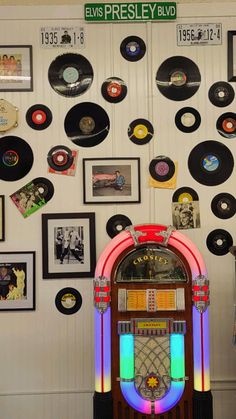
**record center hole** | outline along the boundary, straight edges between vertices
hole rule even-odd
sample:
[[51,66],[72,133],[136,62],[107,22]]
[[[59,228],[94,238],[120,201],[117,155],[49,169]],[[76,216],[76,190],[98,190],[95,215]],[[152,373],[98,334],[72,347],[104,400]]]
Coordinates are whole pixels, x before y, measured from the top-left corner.
[[228,129],[232,129],[233,127],[233,123],[230,121],[229,120],[226,124],[226,126]]
[[228,207],[227,203],[223,202],[222,204],[221,202],[221,208],[222,210],[226,210]]
[[219,238],[219,240],[218,238],[216,242],[217,246],[221,247],[223,244],[223,240]]
[[121,230],[122,232],[123,228],[121,224],[119,224],[116,226],[116,230],[120,232]]
[[38,189],[39,193],[43,195],[45,191],[43,187],[41,185]]

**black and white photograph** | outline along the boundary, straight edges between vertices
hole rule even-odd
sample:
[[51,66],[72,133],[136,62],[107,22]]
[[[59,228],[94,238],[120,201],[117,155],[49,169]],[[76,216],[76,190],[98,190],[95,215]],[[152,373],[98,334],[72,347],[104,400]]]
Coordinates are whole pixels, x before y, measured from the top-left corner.
[[189,229],[200,228],[200,219],[199,202],[197,201],[191,201],[187,202],[176,202],[172,203],[172,214],[173,226],[178,230],[184,230]]
[[93,276],[95,267],[95,213],[65,213],[63,214],[42,214],[42,221],[43,247],[43,278],[64,278],[89,277]]

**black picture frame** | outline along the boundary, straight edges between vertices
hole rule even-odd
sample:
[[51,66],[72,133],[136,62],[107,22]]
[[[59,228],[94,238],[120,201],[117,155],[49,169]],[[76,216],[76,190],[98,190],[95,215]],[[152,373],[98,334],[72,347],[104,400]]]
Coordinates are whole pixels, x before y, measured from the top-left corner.
[[15,251],[13,252],[0,252],[0,311],[25,310],[35,310],[35,251]]
[[54,213],[42,214],[42,237],[43,279],[72,278],[89,278],[94,276],[96,261],[95,223],[95,213],[91,212],[82,213]]
[[0,195],[0,241],[5,241],[5,197],[4,195]]
[[[83,159],[83,200],[84,204],[104,204],[117,203],[121,204],[134,203],[140,203],[141,199],[140,178],[140,157],[120,157],[118,158],[87,158]],[[120,178],[124,177],[123,181],[117,183],[117,172]]]
[[[231,30],[227,32],[227,63],[228,77],[228,81],[232,82],[236,81],[236,30]],[[235,48],[235,55],[234,52],[234,46]]]
[[13,92],[20,91],[22,92],[33,91],[33,60],[32,45],[0,45],[0,76],[0,91],[5,92]]

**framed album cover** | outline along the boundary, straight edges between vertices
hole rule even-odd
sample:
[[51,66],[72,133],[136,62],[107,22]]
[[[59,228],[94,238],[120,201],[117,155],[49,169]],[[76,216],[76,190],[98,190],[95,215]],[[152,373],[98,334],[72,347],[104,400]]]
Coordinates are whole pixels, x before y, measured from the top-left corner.
[[95,159],[89,158],[87,159],[83,159],[83,185],[84,203],[90,204],[93,203],[99,204],[106,203],[140,203],[140,158],[99,158]]
[[60,278],[80,278],[93,277],[95,268],[96,260],[95,231],[95,213],[50,213],[42,215],[42,228],[43,278],[47,279]]
[[27,251],[20,251],[18,252],[0,252],[0,310],[35,310],[35,252]]
[[232,82],[235,81],[236,81],[236,30],[231,30],[233,31],[228,31],[228,40],[227,38],[228,43],[227,47],[228,47],[227,51],[228,57],[228,81]]
[[32,57],[32,45],[0,45],[0,91],[32,91],[33,89]]
[[5,239],[5,197],[4,195],[0,195],[0,241],[4,241]]

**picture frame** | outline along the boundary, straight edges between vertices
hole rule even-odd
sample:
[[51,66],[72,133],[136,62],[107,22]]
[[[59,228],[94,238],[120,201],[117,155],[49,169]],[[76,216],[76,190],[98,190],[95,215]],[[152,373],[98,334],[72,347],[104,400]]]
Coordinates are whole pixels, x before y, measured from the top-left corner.
[[15,251],[13,252],[0,252],[0,311],[23,310],[35,310],[35,251]]
[[4,195],[0,195],[0,241],[5,241],[5,197]]
[[140,158],[132,157],[133,158],[126,157],[128,158],[87,158],[83,159],[83,200],[84,204],[124,203],[139,203],[141,199],[140,182]]
[[228,75],[228,81],[232,82],[236,81],[236,30],[231,30],[227,32],[227,57]]
[[32,45],[0,45],[0,91],[4,92],[9,91],[13,92],[18,91],[33,91],[33,86],[32,51]]
[[54,213],[42,214],[42,239],[43,271],[43,279],[70,278],[89,278],[94,276],[96,261],[95,225],[95,213],[90,212],[84,213]]

